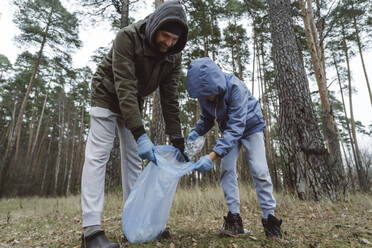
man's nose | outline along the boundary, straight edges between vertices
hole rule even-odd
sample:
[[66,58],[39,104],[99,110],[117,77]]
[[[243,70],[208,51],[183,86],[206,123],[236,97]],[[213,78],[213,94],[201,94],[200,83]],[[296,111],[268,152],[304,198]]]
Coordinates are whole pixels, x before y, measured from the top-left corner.
[[169,47],[172,46],[172,39],[167,39],[166,41],[166,45]]

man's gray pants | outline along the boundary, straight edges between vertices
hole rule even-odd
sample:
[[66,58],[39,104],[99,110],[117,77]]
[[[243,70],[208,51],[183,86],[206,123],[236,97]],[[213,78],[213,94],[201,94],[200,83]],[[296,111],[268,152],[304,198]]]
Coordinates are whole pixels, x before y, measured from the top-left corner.
[[223,189],[226,202],[231,213],[240,213],[240,203],[236,164],[239,153],[242,146],[245,146],[245,154],[249,165],[242,165],[245,166],[249,166],[251,176],[252,176],[259,204],[263,212],[263,217],[267,218],[269,214],[274,215],[276,204],[273,194],[273,187],[266,159],[264,140],[264,136],[263,132],[258,132],[243,138],[237,143],[229,153],[222,158],[221,163],[221,178],[220,182]]
[[132,134],[124,125],[122,118],[118,115],[107,109],[98,107],[92,107],[90,113],[90,129],[86,146],[85,155],[85,160],[83,168],[81,188],[82,216],[82,223],[83,227],[95,225],[101,225],[101,217],[103,212],[104,202],[104,191],[106,167],[112,149],[115,136],[115,128],[117,128],[120,141],[122,185],[123,191],[123,202],[127,199],[129,193],[142,169],[142,161],[138,155],[137,146],[136,142]]

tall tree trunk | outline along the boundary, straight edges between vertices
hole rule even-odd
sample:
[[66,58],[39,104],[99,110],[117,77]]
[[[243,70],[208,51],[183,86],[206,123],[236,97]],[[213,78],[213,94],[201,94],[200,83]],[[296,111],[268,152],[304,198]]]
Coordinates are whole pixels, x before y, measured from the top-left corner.
[[53,137],[49,138],[48,148],[47,150],[47,154],[44,167],[42,180],[40,188],[40,194],[44,194],[46,181],[46,177],[49,166],[49,160],[50,156],[49,156],[51,149],[52,138]]
[[358,161],[355,149],[355,145],[353,139],[349,122],[349,119],[347,114],[345,102],[344,97],[343,89],[341,83],[340,75],[338,67],[335,56],[336,55],[332,54],[335,67],[339,85],[341,96],[343,107],[344,114],[346,121],[347,130],[349,135],[350,143],[354,157],[354,160],[357,162]]
[[335,171],[334,164],[329,162],[329,155],[324,146],[313,108],[306,74],[297,45],[291,17],[290,0],[269,0],[269,18],[271,26],[271,34],[273,45],[273,50],[274,65],[276,73],[276,81],[279,93],[280,119],[280,150],[286,169],[285,171],[289,190],[296,192],[301,199],[311,199],[318,200],[324,198],[335,199],[339,198],[341,189],[342,182]]
[[[151,138],[155,145],[164,144],[165,144],[166,140],[165,129],[165,125],[161,107],[161,106],[160,92],[158,88],[153,94],[153,107],[151,125]],[[162,0],[155,0],[155,6],[156,8],[160,6],[164,1]]]
[[165,125],[161,107],[160,97],[160,93],[158,88],[153,94],[153,109],[152,113],[151,130],[151,138],[155,145],[161,145],[165,144],[166,140],[165,129]]
[[269,103],[268,94],[267,80],[265,71],[265,62],[263,42],[261,42],[260,47],[260,51],[262,64],[261,69],[262,67],[263,81],[263,85],[261,85],[262,92],[263,114],[266,121],[265,138],[265,143],[266,155],[270,169],[271,175],[273,179],[274,188],[278,193],[280,186],[280,182],[278,176],[277,165],[275,159],[275,154],[271,134],[271,119]]
[[360,151],[357,137],[354,117],[353,110],[352,90],[351,79],[350,63],[349,61],[348,48],[346,42],[346,35],[344,29],[344,25],[345,24],[341,23],[342,30],[343,44],[347,67],[348,82],[349,92],[349,96],[350,114],[351,128],[354,144],[356,156],[356,162],[355,160],[356,165],[359,182],[359,183],[361,190],[366,191],[368,190],[367,185],[367,184],[364,179],[365,178],[362,163]]
[[240,49],[239,48],[238,40],[236,40],[237,57],[238,69],[238,73],[240,80],[243,80],[243,69],[241,61]]
[[121,0],[121,21],[120,28],[121,28],[125,27],[129,25],[129,0]]
[[15,120],[17,105],[17,100],[15,100],[12,113],[12,118],[10,124],[9,123],[10,127],[9,134],[8,134],[6,150],[5,149],[4,157],[7,157],[7,155],[9,151],[10,146],[12,138],[14,134],[14,129],[16,120]]
[[262,102],[261,93],[262,93],[261,89],[263,78],[261,66],[260,52],[259,48],[259,44],[257,44],[256,61],[257,59],[257,77],[258,77],[257,81],[258,99],[262,107]]
[[70,163],[69,167],[67,180],[66,195],[69,195],[71,192],[71,179],[74,163],[75,165],[75,130],[77,126],[77,120],[75,120],[72,128],[71,140],[72,138],[71,145],[71,156]]
[[47,101],[48,95],[48,91],[45,96],[43,105],[39,120],[38,126],[36,132],[34,141],[31,150],[30,155],[30,159],[31,163],[33,161],[34,153],[38,139],[40,131],[41,126],[43,119],[44,114]]
[[[213,26],[215,23],[215,17],[213,13],[211,13],[211,20],[210,24],[211,32],[211,37],[215,36],[214,35],[214,26]],[[215,61],[216,59],[216,49],[215,44],[213,41],[211,49],[212,53],[212,60]]]
[[335,164],[334,169],[337,169],[340,177],[342,179],[344,172],[342,161],[339,138],[337,134],[337,127],[334,118],[331,105],[329,101],[324,58],[324,50],[321,43],[322,41],[322,36],[319,37],[319,33],[322,34],[322,29],[318,34],[315,24],[311,2],[310,0],[300,0],[299,2],[301,6],[302,15],[304,23],[307,43],[311,56],[311,60],[314,70],[321,100],[322,112],[322,120],[326,142],[332,159]]
[[41,59],[47,39],[47,37],[52,20],[53,8],[51,8],[48,18],[48,22],[45,28],[42,39],[41,45],[39,50],[37,59],[30,79],[29,84],[27,89],[21,106],[18,115],[17,121],[15,127],[14,133],[12,136],[7,155],[3,158],[3,167],[1,171],[0,194],[0,198],[4,191],[5,182],[7,181],[7,175],[13,158],[14,152],[19,147],[15,148],[17,138],[20,134],[22,125],[22,121],[24,113],[30,93],[38,71]]
[[236,75],[236,71],[235,60],[234,56],[235,57],[234,51],[234,47],[232,44],[231,48],[231,52],[232,62],[232,67],[234,75]]
[[[33,108],[32,111],[32,113],[29,125],[29,138],[26,153],[26,157],[28,161],[29,159],[29,158],[31,150],[33,136],[34,132],[35,112],[35,108]],[[15,156],[17,157],[18,151],[16,150]],[[34,101],[33,106],[35,103]]]
[[[81,175],[84,163],[84,146],[85,142],[84,137],[85,123],[84,125],[85,114],[85,110],[84,103],[81,103],[81,111],[80,128],[78,140],[79,144],[77,154],[79,154],[79,159],[76,160],[78,161],[77,163],[78,165],[76,171],[75,169],[76,174]],[[75,185],[80,185],[81,183],[81,176],[75,178],[77,178]]]
[[63,140],[64,130],[63,132],[64,126],[64,100],[62,94],[61,95],[61,102],[59,108],[59,130],[58,147],[58,151],[56,159],[55,171],[54,180],[54,186],[53,191],[54,195],[57,195],[58,193],[58,184],[59,180],[58,179],[60,172],[60,168],[62,157]]
[[352,170],[350,163],[348,158],[344,147],[343,142],[341,142],[342,149],[344,154],[345,161],[348,169],[348,176],[351,183],[351,188],[353,193],[355,190],[355,186]]
[[[364,61],[362,49],[362,45],[360,39],[359,30],[356,18],[353,12],[353,25],[355,30],[357,45],[358,45],[358,49],[360,56],[362,64],[364,74],[368,90],[371,104],[372,107],[372,94],[368,76],[366,69],[365,63]],[[351,1],[352,8],[354,11],[354,6],[353,1]]]
[[[69,142],[70,138],[72,143],[74,139],[74,129],[75,121],[71,120],[73,119],[71,111],[67,111],[67,120],[68,126],[67,126],[65,143],[64,156],[63,154],[64,160],[64,165],[62,169],[63,174],[61,187],[59,191],[60,191],[61,194],[66,195],[67,195],[67,183],[69,171],[71,167],[71,165],[69,162],[69,158],[74,152],[72,149],[72,144],[70,147]],[[68,104],[66,108],[69,108]]]
[[[38,174],[38,169],[42,171],[43,171],[43,165],[42,165],[45,159],[40,159],[43,157],[40,155],[44,155],[44,158],[49,155],[45,150],[44,141],[47,137],[49,132],[49,129],[44,127],[44,131],[41,137],[38,148],[35,152],[34,159],[32,160],[31,165],[27,174],[28,177],[27,182],[25,185],[28,187],[25,191],[24,195],[29,195],[33,193],[35,193],[39,195],[41,194],[40,189],[40,184],[42,183],[40,179],[40,174]],[[46,124],[46,127],[48,127],[49,123],[49,119]],[[41,175],[43,174],[42,172]]]
[[253,54],[252,71],[252,89],[251,87],[252,91],[252,95],[254,95],[254,86],[255,76],[254,78],[255,74],[255,65],[256,53],[257,39],[256,35],[255,22],[253,25],[253,30],[254,34],[253,35],[254,39],[253,46]]

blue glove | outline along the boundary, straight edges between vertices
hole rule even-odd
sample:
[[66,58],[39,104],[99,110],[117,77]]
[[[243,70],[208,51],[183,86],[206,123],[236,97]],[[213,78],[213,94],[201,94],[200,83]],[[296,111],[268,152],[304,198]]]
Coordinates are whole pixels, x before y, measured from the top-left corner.
[[154,162],[156,165],[156,161],[154,153],[154,145],[146,133],[140,136],[137,141],[138,148],[138,152],[139,156],[143,159],[149,159],[147,160]]
[[186,141],[186,143],[188,143],[195,140],[199,137],[199,135],[194,129],[189,135]]
[[209,157],[209,155],[205,155],[198,160],[195,165],[197,171],[202,172],[211,170],[213,166],[213,163]]

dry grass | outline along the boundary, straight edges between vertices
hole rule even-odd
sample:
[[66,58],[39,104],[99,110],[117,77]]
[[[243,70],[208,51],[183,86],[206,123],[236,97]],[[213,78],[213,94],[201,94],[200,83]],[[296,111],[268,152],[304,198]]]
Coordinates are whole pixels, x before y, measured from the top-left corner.
[[[121,247],[267,247],[372,247],[372,195],[352,195],[348,200],[333,203],[328,201],[314,202],[304,202],[288,195],[276,195],[277,203],[277,216],[283,219],[284,241],[272,241],[265,238],[261,223],[261,212],[258,206],[255,190],[245,186],[240,188],[241,202],[241,213],[245,227],[250,232],[237,238],[222,238],[218,237],[219,229],[227,210],[220,187],[178,189],[172,208],[168,224],[173,238],[166,240],[154,241],[144,244],[132,245],[124,240],[121,230],[121,218],[122,198],[121,193],[111,193],[106,196],[103,226],[109,238],[121,243]],[[65,198],[42,198],[4,199],[0,200],[0,247],[80,247],[81,223],[80,196],[72,196]]]

